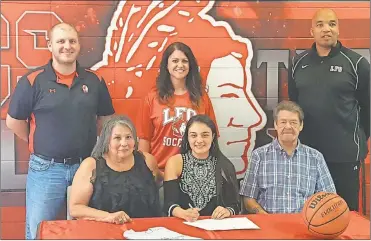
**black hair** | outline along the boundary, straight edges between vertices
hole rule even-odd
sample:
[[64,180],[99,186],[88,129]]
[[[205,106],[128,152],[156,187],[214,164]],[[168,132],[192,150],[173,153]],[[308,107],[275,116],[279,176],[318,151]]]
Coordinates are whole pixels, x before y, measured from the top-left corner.
[[236,176],[236,172],[233,164],[220,150],[217,138],[218,137],[217,128],[214,122],[210,118],[208,115],[194,115],[196,116],[191,117],[187,123],[185,131],[182,140],[180,149],[180,153],[185,154],[192,150],[191,149],[188,140],[188,132],[190,127],[195,123],[202,123],[209,127],[212,131],[213,139],[210,149],[209,155],[217,158],[216,171],[216,181],[217,187],[218,203],[223,205],[224,204],[222,192],[222,176],[233,188],[232,192],[238,209],[240,206],[239,187]]
[[156,80],[156,84],[157,92],[159,97],[162,102],[166,103],[173,97],[174,93],[174,88],[171,81],[170,76],[168,69],[168,60],[170,55],[176,50],[180,50],[185,54],[188,59],[189,63],[189,72],[186,78],[185,84],[189,94],[192,105],[199,106],[203,91],[201,76],[199,71],[199,67],[196,59],[190,47],[182,42],[174,42],[167,47],[162,56],[162,59],[160,65],[160,70]]

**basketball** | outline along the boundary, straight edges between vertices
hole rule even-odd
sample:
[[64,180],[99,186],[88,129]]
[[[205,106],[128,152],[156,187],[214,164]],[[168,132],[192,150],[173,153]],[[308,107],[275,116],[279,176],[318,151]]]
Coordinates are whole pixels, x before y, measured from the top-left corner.
[[326,239],[334,238],[344,232],[348,225],[350,220],[349,213],[349,209],[345,200],[335,193],[320,192],[311,196],[305,203],[302,211],[302,215],[309,232],[313,235],[319,238]]

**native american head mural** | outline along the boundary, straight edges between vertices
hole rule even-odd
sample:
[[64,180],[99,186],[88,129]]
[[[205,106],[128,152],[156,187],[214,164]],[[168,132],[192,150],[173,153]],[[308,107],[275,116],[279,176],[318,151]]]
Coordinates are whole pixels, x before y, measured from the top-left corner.
[[[369,59],[369,1],[330,1],[318,3],[314,1],[199,1],[165,1],[2,1],[1,6],[1,115],[2,119],[1,152],[1,190],[24,190],[28,164],[28,154],[27,145],[6,128],[4,121],[11,95],[19,78],[31,69],[45,64],[51,56],[47,48],[47,34],[51,26],[59,22],[66,22],[75,26],[79,33],[82,47],[79,62],[82,66],[95,70],[103,76],[111,94],[116,112],[120,114],[126,114],[138,124],[142,106],[142,99],[154,85],[163,51],[170,44],[175,41],[181,41],[190,46],[197,59],[201,74],[214,108],[220,133],[219,142],[222,150],[235,165],[238,178],[242,178],[248,165],[249,156],[253,149],[269,142],[274,138],[272,110],[279,101],[287,98],[287,68],[292,55],[309,47],[313,41],[309,34],[310,20],[315,10],[321,7],[331,7],[336,11],[340,20],[340,40],[344,45],[357,51]],[[182,127],[180,122],[174,125],[174,131],[181,135]]]

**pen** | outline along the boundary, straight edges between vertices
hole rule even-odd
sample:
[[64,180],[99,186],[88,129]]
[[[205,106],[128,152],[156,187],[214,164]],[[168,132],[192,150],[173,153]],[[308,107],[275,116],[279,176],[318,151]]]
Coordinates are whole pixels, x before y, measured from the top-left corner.
[[193,206],[189,203],[188,203],[190,208],[193,209]]

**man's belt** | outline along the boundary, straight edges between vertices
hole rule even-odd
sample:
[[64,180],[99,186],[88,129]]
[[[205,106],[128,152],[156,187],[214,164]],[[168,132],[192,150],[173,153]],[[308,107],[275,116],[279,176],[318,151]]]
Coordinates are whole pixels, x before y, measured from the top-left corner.
[[35,154],[37,153],[33,154],[45,160],[50,161],[54,160],[54,162],[58,163],[62,163],[67,165],[80,164],[82,162],[83,158],[81,157],[77,157],[61,158],[49,157],[39,154]]

